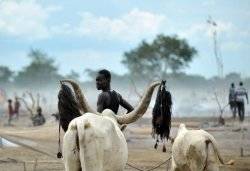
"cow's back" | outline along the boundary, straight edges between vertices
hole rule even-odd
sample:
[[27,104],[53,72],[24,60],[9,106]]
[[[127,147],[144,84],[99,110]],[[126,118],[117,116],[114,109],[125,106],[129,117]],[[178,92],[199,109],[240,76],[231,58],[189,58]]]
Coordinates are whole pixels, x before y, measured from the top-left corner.
[[[104,116],[97,115],[89,113],[85,113],[83,116],[73,119],[69,126],[69,130],[65,134],[68,135],[73,134],[69,132],[75,131],[72,128],[74,124],[77,125],[77,129],[79,141],[80,157],[81,165],[85,167],[87,171],[91,170],[100,171],[118,171],[123,170],[127,161],[127,156],[128,154],[126,142],[125,138],[119,128],[115,123],[115,121],[108,117]],[[72,136],[67,138],[67,143],[71,140],[72,143]],[[74,150],[72,149],[65,149],[68,150]],[[71,144],[70,147],[74,147]]]
[[206,153],[205,152],[205,139],[206,139],[202,131],[203,130],[188,130],[184,128],[179,131],[177,136],[172,147],[172,154],[173,160],[176,170],[183,171],[187,171],[189,170],[194,171],[201,170],[204,166]]
[[[98,152],[101,154],[97,155],[99,159],[103,161],[103,163],[104,171],[119,171],[126,165],[128,153],[126,140],[123,134],[120,129],[117,125],[117,123],[110,118],[106,116],[101,116],[91,114],[89,117],[86,115],[90,124],[90,128],[86,131],[86,138],[84,144],[88,143],[87,144],[84,148],[84,150],[88,156],[92,156],[93,152],[87,147],[89,146],[87,145],[96,147],[96,152]],[[94,157],[93,160],[95,160]]]

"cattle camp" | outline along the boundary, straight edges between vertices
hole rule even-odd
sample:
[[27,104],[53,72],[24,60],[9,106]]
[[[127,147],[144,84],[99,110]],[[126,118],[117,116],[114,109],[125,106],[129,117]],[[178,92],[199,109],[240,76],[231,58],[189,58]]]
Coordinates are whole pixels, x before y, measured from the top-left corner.
[[174,1],[170,0],[150,1],[116,0],[99,1],[65,0],[50,1],[46,0],[0,0],[0,171],[250,171],[250,106],[249,102],[250,80],[250,27],[249,23],[250,13],[250,2],[243,0],[232,0]]

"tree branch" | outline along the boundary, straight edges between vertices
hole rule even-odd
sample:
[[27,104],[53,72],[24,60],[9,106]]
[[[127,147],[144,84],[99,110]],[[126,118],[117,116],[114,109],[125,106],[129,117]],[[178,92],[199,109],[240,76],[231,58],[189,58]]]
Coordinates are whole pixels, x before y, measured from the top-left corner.
[[35,109],[35,100],[31,92],[27,91],[25,92],[30,96],[32,103],[32,107],[31,105],[32,109]]
[[134,91],[139,98],[141,99],[142,97],[141,93],[138,92],[137,88],[133,79],[131,78],[130,80],[134,89]]
[[37,93],[37,107],[40,107],[40,95],[41,94]]
[[32,109],[28,106],[28,104],[24,98],[18,97],[16,98],[20,100],[24,103],[26,109],[30,112],[31,116],[32,118],[34,114]]

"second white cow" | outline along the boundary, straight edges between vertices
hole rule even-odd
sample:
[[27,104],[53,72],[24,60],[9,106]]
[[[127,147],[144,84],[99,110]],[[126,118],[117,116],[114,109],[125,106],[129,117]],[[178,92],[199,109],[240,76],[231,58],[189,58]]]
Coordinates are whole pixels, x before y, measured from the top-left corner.
[[[213,136],[207,132],[203,130],[188,130],[185,126],[184,124],[180,124],[178,132],[173,144],[172,149],[172,171],[219,171],[219,166],[216,160],[218,158],[221,164],[225,164],[218,150],[218,146]],[[210,144],[212,148],[215,155],[209,155],[209,146]],[[227,163],[228,164],[233,164],[232,160]]]

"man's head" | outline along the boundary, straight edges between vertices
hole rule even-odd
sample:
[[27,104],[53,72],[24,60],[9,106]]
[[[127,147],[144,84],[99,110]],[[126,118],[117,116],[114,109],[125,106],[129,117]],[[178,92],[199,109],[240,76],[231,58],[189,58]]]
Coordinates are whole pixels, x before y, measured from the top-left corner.
[[102,90],[106,89],[110,87],[111,75],[109,71],[105,69],[101,70],[100,70],[97,75],[96,80],[96,86],[98,90]]
[[239,82],[239,86],[243,86],[243,82]]
[[8,99],[8,103],[12,103],[12,100],[10,99]]
[[37,107],[37,111],[38,115],[41,115],[42,111],[42,108],[41,107]]

